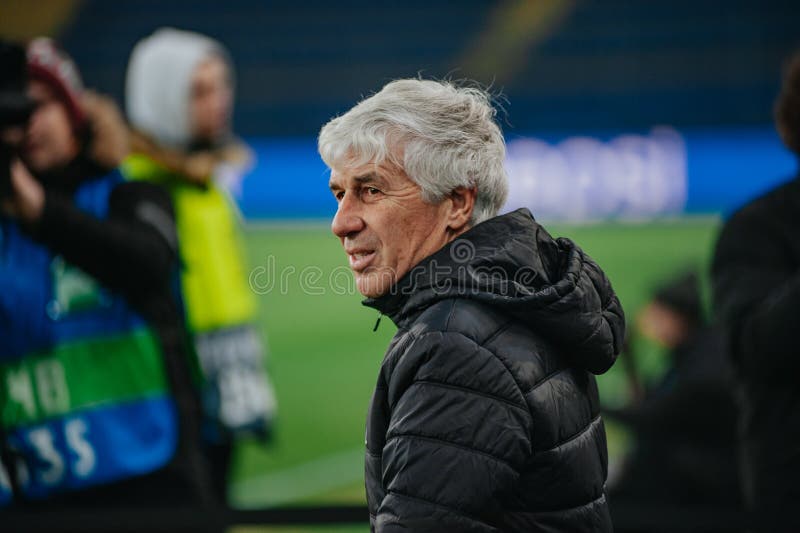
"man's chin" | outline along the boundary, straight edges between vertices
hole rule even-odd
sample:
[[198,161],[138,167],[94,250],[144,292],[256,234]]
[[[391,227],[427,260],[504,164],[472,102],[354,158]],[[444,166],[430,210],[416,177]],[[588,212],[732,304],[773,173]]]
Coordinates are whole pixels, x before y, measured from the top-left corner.
[[356,280],[356,288],[365,298],[377,298],[389,292],[392,285],[393,280],[392,276],[378,272],[372,271],[367,273],[354,273]]

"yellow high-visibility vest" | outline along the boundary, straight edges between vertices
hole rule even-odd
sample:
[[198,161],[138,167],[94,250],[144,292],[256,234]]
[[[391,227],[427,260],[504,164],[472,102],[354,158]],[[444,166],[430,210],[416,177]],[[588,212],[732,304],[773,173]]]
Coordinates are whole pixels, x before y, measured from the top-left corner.
[[188,325],[195,333],[252,322],[256,312],[255,298],[248,284],[248,272],[237,218],[230,200],[210,179],[206,188],[191,184],[146,155],[135,154],[128,157],[121,167],[127,179],[149,181],[163,186],[171,195],[175,211],[180,253],[182,262],[182,287]]

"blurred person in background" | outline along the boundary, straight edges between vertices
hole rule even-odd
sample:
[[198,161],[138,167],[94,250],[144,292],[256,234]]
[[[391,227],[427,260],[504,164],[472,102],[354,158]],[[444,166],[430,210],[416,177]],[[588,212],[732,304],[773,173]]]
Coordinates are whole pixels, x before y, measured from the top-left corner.
[[[703,506],[719,509],[739,509],[740,505],[735,425],[736,419],[732,372],[720,329],[709,325],[704,318],[698,276],[691,271],[664,283],[636,316],[636,328],[640,335],[666,349],[669,360],[667,372],[655,385],[646,390],[642,399],[623,409],[604,409],[604,413],[628,426],[633,432],[636,441],[632,454],[625,460],[620,476],[608,485],[612,507],[619,502]],[[622,357],[635,357],[629,349]]]
[[267,438],[276,408],[275,396],[264,369],[264,350],[259,333],[255,328],[256,302],[248,284],[248,265],[244,256],[237,212],[219,181],[235,182],[237,174],[245,172],[250,162],[250,152],[231,132],[231,118],[234,91],[232,66],[229,56],[220,43],[199,34],[163,27],[140,41],[131,52],[126,79],[126,110],[132,129],[132,154],[122,167],[128,178],[158,183],[168,190],[174,202],[182,266],[182,287],[187,323],[191,333],[201,376],[205,416],[204,433],[214,470],[214,484],[219,496],[226,498],[229,466],[234,437],[247,434]]
[[[743,206],[727,220],[717,242],[712,268],[714,308],[717,315],[726,328],[740,393],[740,436],[744,497],[762,531],[800,531],[800,482],[800,350],[797,343],[800,330],[800,180],[796,177]],[[785,145],[796,154],[800,154],[800,54],[796,54],[789,63],[775,107],[776,127]]]
[[606,441],[594,375],[605,372],[613,363],[625,336],[622,308],[601,268],[569,239],[553,239],[525,208],[496,217],[506,198],[505,144],[488,95],[479,89],[458,87],[446,82],[410,79],[394,81],[321,129],[318,151],[331,170],[330,188],[339,206],[331,227],[343,246],[365,304],[389,316],[398,328],[383,361],[367,419],[366,442],[366,493],[373,532],[612,531],[604,488],[607,469]]
[[[183,320],[177,304],[177,246],[172,207],[168,195],[152,184],[126,182],[117,168],[128,150],[127,130],[112,101],[84,90],[75,63],[49,39],[37,38],[27,46],[28,96],[35,106],[16,149],[21,158],[13,160],[0,218],[0,404],[4,437],[0,501],[14,509],[99,509],[174,505],[199,507],[212,501],[210,475],[199,450],[200,403],[192,385]],[[50,531],[81,530],[81,525],[58,520],[55,513]]]

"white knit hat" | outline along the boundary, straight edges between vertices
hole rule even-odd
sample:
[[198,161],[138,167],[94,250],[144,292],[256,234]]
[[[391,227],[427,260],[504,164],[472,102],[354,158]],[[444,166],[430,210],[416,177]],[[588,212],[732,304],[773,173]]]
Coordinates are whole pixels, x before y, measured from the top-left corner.
[[190,103],[191,80],[196,67],[211,55],[218,55],[230,64],[227,53],[220,43],[208,37],[196,33],[169,28],[162,28],[137,43],[131,54],[126,75],[126,111],[130,122],[134,128],[161,144],[176,148],[185,148],[191,142]]

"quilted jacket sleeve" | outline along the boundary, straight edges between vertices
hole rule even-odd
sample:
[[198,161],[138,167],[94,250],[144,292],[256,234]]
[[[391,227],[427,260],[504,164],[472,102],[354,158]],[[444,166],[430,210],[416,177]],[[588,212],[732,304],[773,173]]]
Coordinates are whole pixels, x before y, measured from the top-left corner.
[[415,340],[404,353],[393,373],[389,384],[390,420],[382,456],[382,483],[385,493],[375,518],[375,532],[482,532],[497,531],[492,523],[503,502],[507,503],[524,462],[530,453],[531,417],[519,387],[501,361],[490,352],[462,334],[431,332]]

